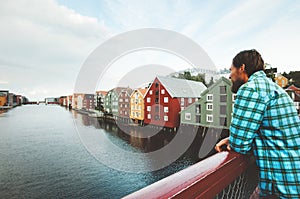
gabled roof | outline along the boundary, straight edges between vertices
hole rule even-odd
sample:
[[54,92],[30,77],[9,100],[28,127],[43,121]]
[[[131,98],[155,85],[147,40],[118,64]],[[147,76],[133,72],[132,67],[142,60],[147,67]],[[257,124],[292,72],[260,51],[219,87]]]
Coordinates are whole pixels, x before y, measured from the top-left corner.
[[148,89],[142,88],[138,88],[140,89],[136,89],[132,92],[131,97],[135,92],[139,92],[140,95],[144,98],[144,97],[146,94]]
[[105,96],[108,92],[106,91],[96,91],[96,94],[101,94]]
[[169,77],[159,76],[157,78],[163,85],[171,96],[172,98],[177,97],[190,98],[196,98],[200,97],[200,94],[207,88],[202,82],[198,82],[189,80],[173,78]]
[[285,89],[287,91],[294,91],[299,97],[300,95],[300,88],[299,88],[294,85],[292,85]]
[[148,89],[145,89],[141,88],[137,90],[141,93],[141,95],[144,97]]
[[128,89],[125,87],[117,87],[115,88],[114,88],[108,91],[108,93],[111,92],[116,92],[118,96],[120,94],[123,89]]
[[226,77],[222,77],[218,80],[204,91],[201,93],[201,96],[203,96],[209,92],[209,91],[213,89],[217,86],[222,82],[224,82],[229,85],[231,85],[231,81],[227,78]]
[[[119,91],[118,96],[120,96],[122,92],[126,92],[128,96],[131,96],[132,93],[134,91],[130,88],[129,87],[123,88],[121,87],[122,89]],[[119,87],[120,88],[120,87]]]

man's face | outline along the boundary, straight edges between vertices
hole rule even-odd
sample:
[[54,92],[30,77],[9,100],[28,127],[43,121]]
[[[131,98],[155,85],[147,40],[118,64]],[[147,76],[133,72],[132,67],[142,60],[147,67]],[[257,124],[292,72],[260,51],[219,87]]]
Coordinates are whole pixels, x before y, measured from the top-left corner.
[[243,74],[244,76],[243,66],[239,68],[237,68],[232,65],[231,64],[230,71],[231,71],[230,78],[232,83],[231,90],[233,93],[237,93],[238,89],[245,83],[246,83],[246,82],[243,77],[244,77]]

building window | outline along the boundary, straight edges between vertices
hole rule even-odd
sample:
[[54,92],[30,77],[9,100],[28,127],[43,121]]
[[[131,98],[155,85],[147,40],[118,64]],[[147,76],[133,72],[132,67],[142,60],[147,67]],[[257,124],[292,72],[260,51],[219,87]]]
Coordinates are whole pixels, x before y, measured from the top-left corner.
[[126,97],[125,102],[128,102],[128,98],[127,99]]
[[151,114],[148,114],[147,117],[149,119],[151,119]]
[[125,110],[125,115],[127,115],[127,112]]
[[150,103],[151,102],[151,98],[149,96],[147,99],[147,103]]
[[168,121],[168,116],[164,116],[164,121]]
[[119,99],[119,102],[123,102],[123,99]]
[[156,90],[155,93],[155,95],[159,95],[159,90]]
[[191,120],[191,113],[185,113],[185,120]]
[[168,102],[168,97],[164,97],[164,103],[168,103],[169,101]]
[[207,107],[206,108],[207,110],[212,111],[213,109],[213,104],[211,103],[207,103]]
[[207,101],[213,101],[213,94],[207,94]]
[[295,93],[293,91],[291,94],[291,97],[294,101],[295,99]]
[[160,120],[160,119],[159,115],[155,115],[155,120]]
[[196,114],[200,114],[201,112],[201,105],[199,104],[195,106],[196,108]]
[[125,104],[125,108],[127,108],[127,104]]
[[184,106],[184,98],[181,98],[181,106]]
[[226,94],[226,86],[220,86],[220,94]]
[[185,110],[184,109],[183,105],[181,108],[181,111]]
[[161,94],[165,94],[165,90],[163,88],[161,91]]
[[147,106],[147,111],[151,111],[151,106]]
[[153,93],[152,89],[151,91],[150,89],[149,94],[152,95]]
[[188,103],[192,103],[192,98],[188,98]]
[[155,103],[158,104],[159,102],[159,98],[155,98]]
[[156,89],[159,85],[159,83],[157,81],[155,84]]
[[168,107],[164,107],[164,112],[166,113],[170,112],[168,110]]
[[213,122],[213,115],[207,114],[206,121],[209,122]]
[[227,102],[227,95],[220,95],[220,102]]
[[221,105],[220,108],[220,114],[226,115],[227,110],[227,106],[225,105]]
[[196,115],[196,123],[200,123],[201,121],[201,115]]
[[227,118],[225,117],[220,117],[220,126],[227,126]]

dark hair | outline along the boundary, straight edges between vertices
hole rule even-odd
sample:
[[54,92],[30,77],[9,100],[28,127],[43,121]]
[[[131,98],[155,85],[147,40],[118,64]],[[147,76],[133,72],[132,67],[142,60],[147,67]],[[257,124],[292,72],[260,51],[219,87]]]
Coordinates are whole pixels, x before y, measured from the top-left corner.
[[242,51],[235,56],[232,63],[234,67],[239,68],[244,64],[245,66],[245,71],[249,77],[254,73],[261,70],[264,70],[264,62],[259,52],[258,52],[254,49],[250,50],[246,50]]

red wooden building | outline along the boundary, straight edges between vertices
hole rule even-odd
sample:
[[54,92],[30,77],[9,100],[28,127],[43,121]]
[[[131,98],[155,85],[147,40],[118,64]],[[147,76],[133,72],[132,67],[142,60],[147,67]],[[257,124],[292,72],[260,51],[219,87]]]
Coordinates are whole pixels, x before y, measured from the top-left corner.
[[179,126],[180,118],[179,112],[200,98],[200,94],[207,88],[203,83],[181,79],[167,77],[157,76],[154,80],[150,86],[144,98],[145,107],[144,114],[144,123],[149,124],[171,128],[177,127]]

